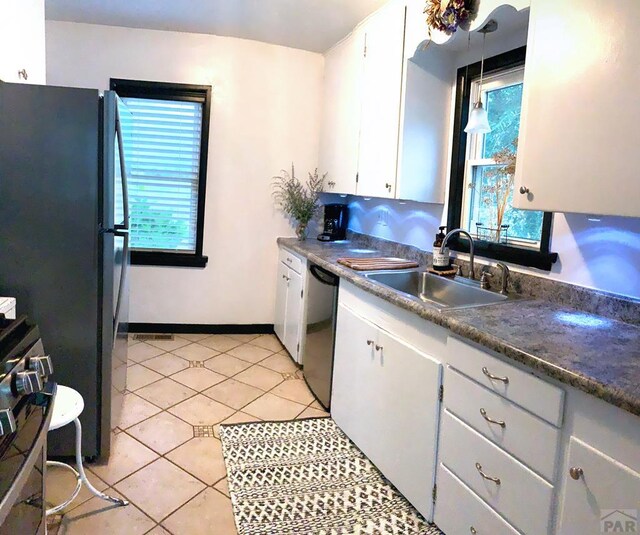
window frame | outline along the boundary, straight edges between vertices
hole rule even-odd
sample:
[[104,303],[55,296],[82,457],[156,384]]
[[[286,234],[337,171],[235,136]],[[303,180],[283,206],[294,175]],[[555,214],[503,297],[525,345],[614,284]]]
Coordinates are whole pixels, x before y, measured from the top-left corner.
[[[463,131],[470,112],[473,80],[480,75],[481,61],[458,68],[456,79],[453,135],[447,221],[449,229],[460,228],[464,217],[463,213],[468,151],[467,146],[467,134]],[[549,271],[558,258],[558,254],[550,252],[551,233],[553,214],[544,211],[542,230],[539,250],[481,240],[474,240],[474,251],[476,255],[492,259]],[[519,48],[485,59],[484,64],[484,73],[489,76],[498,72],[512,70],[525,65],[526,45]],[[469,244],[466,238],[456,235],[448,243],[451,250],[469,253]]]
[[110,78],[110,87],[120,98],[136,98],[196,102],[202,103],[202,123],[200,144],[196,230],[195,253],[162,251],[146,251],[131,249],[131,265],[186,267],[205,268],[209,258],[203,254],[203,246],[207,171],[209,140],[209,129],[212,87],[208,85],[197,85]]

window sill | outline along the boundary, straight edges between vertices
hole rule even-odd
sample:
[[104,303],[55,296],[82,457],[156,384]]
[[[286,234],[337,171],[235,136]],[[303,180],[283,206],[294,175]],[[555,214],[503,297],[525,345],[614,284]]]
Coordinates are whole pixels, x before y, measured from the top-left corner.
[[182,267],[205,268],[208,261],[208,256],[183,253],[151,252],[147,251],[134,251],[131,251],[131,265],[159,266]]
[[[558,253],[548,253],[520,247],[479,240],[474,240],[474,255],[482,257],[507,262],[523,266],[536,268],[546,271],[550,271],[553,264],[558,260]],[[448,245],[451,250],[467,253],[469,252],[469,245],[467,240],[461,240],[456,238],[451,240]]]

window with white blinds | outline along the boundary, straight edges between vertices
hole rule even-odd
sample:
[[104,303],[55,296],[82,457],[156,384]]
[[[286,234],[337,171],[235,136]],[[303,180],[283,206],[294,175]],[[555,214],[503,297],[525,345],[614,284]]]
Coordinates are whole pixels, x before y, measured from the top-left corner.
[[196,253],[198,237],[198,202],[204,103],[185,100],[173,100],[122,96],[123,101],[132,115],[131,133],[123,137],[128,176],[130,217],[130,245],[135,251]]

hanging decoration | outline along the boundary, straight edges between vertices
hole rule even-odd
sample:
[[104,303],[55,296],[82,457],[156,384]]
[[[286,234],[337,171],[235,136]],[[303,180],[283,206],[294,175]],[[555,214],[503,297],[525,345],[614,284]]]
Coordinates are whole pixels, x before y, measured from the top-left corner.
[[426,15],[426,20],[430,35],[432,30],[437,30],[445,33],[448,35],[455,33],[459,26],[470,18],[472,14],[472,0],[427,0],[424,12]]

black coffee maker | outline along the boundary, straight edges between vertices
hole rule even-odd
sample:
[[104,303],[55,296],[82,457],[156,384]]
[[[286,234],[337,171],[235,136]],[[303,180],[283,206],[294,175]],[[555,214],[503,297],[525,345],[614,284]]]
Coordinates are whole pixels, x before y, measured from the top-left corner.
[[348,222],[348,206],[343,204],[328,204],[324,206],[324,231],[316,238],[321,241],[328,241],[345,240]]

